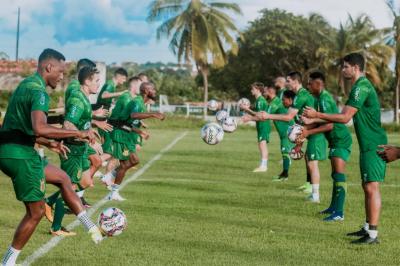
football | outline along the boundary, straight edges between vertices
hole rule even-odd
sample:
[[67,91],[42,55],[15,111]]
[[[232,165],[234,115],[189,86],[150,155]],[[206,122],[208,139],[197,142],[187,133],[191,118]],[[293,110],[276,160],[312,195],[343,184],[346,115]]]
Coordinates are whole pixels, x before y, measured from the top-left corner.
[[217,112],[216,115],[216,119],[218,123],[222,124],[224,121],[224,120],[228,118],[229,116],[228,112],[225,110],[221,110]]
[[241,106],[248,107],[249,109],[250,105],[250,101],[246,98],[241,98],[237,103],[237,104],[240,108]]
[[234,132],[235,131],[237,127],[237,123],[235,119],[232,117],[227,117],[222,123],[222,127],[225,132],[230,133]]
[[103,234],[110,237],[119,235],[126,229],[127,225],[127,219],[125,215],[122,210],[119,209],[114,207],[111,207],[106,209],[101,212],[98,219],[98,223],[99,227]]
[[304,142],[304,139],[300,139],[300,141],[298,138],[302,132],[303,128],[304,127],[298,124],[294,124],[294,125],[288,127],[288,135],[289,141],[293,142],[291,143],[296,143],[296,141],[300,142]]
[[218,102],[215,100],[210,100],[207,105],[208,109],[212,111],[216,111],[218,108]]
[[209,123],[205,125],[204,125],[201,130],[201,137],[205,143],[209,144],[210,145],[215,145],[222,141],[223,140],[224,132],[223,128],[219,125],[216,123]]

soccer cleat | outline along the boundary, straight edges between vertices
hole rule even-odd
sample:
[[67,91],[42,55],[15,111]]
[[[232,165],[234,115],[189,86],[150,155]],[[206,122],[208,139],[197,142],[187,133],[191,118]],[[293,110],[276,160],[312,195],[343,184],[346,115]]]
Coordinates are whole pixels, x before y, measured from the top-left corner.
[[323,219],[323,221],[328,222],[343,221],[344,221],[344,215],[342,215],[333,213],[327,217]]
[[358,236],[362,237],[364,236],[368,236],[368,232],[363,228],[362,228],[358,231],[352,232],[347,234],[347,236]]
[[312,193],[311,195],[310,195],[306,198],[308,202],[313,203],[320,203],[320,201],[319,197],[317,198],[318,197],[313,197]]
[[253,172],[266,172],[267,171],[267,167],[265,166],[261,166],[259,167],[254,169]]
[[45,216],[47,220],[51,223],[53,222],[54,218],[52,214],[52,210],[51,206],[46,203],[45,204]]
[[309,184],[311,183],[307,182],[297,188],[299,190],[303,190],[307,188],[307,187],[311,185]]
[[74,236],[77,234],[74,232],[68,231],[66,228],[62,227],[61,228],[61,229],[57,231],[52,231],[54,230],[50,229],[50,234],[54,235],[55,236],[62,236],[66,237],[70,236]]
[[350,243],[353,244],[378,244],[380,243],[377,237],[375,238],[371,238],[368,234],[366,235],[365,235],[359,239],[351,241]]
[[309,194],[312,193],[312,185],[311,184],[309,184],[307,185],[306,186],[303,190],[302,189],[303,193]]
[[271,181],[276,182],[281,182],[289,180],[288,179],[288,177],[284,176],[277,176]]
[[319,214],[333,214],[334,210],[329,208],[326,209],[321,211],[320,210]]
[[90,205],[92,204],[90,204],[86,201],[84,197],[79,198],[81,199],[82,204],[85,209],[93,207]]
[[100,230],[97,226],[93,226],[93,227],[89,229],[88,233],[90,234],[91,238],[94,242],[96,244],[100,243],[104,238],[103,235]]
[[118,191],[112,191],[108,196],[108,200],[123,201],[127,200],[121,196],[120,195]]

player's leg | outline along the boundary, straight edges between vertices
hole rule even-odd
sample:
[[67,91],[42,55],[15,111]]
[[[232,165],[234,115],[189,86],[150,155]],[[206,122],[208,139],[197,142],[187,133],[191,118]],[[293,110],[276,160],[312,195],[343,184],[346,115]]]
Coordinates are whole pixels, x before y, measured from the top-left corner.
[[84,209],[80,199],[76,194],[74,190],[70,179],[66,173],[59,168],[52,165],[48,164],[45,169],[46,182],[52,184],[56,186],[60,189],[62,197],[64,201],[67,205],[77,217],[83,225],[89,232],[91,235],[92,239],[96,244],[102,240],[102,236],[99,230],[95,224],[91,220]]
[[315,203],[319,203],[320,201],[319,189],[320,179],[320,174],[318,164],[318,160],[312,160],[311,162],[309,158],[308,161],[308,167],[310,171],[311,177],[311,183],[312,189],[311,194],[308,198],[309,201]]
[[90,167],[89,171],[90,170],[89,174],[92,179],[95,174],[100,168],[102,165],[102,160],[100,156],[101,155],[95,154],[91,154],[89,155]]
[[284,138],[280,138],[280,145],[283,165],[283,169],[279,176],[275,177],[274,177],[273,181],[285,181],[288,179],[289,175],[289,170],[291,163],[291,161],[289,153],[293,147],[293,146],[287,138],[288,137]]
[[14,265],[20,252],[32,235],[44,214],[44,202],[45,201],[41,200],[36,202],[24,202],[26,209],[26,213],[25,215],[16,229],[12,243],[8,248],[2,259],[2,265],[8,266],[10,265]]
[[67,229],[62,226],[62,222],[65,214],[65,205],[63,200],[60,196],[56,201],[55,203],[54,212],[54,219],[51,227],[50,232],[52,235],[61,236],[72,236],[77,235],[75,234],[77,233],[68,231]]
[[269,133],[267,128],[260,127],[262,128],[257,128],[258,143],[258,147],[260,154],[261,159],[259,167],[258,167],[252,171],[254,172],[266,172],[268,168],[268,149],[267,144],[269,141]]
[[111,186],[112,190],[109,196],[109,200],[114,200],[121,201],[126,200],[120,196],[119,193],[120,186],[128,170],[133,167],[139,163],[139,159],[136,153],[131,153],[129,156],[128,160],[121,160],[119,166],[116,170],[116,176],[114,184]]

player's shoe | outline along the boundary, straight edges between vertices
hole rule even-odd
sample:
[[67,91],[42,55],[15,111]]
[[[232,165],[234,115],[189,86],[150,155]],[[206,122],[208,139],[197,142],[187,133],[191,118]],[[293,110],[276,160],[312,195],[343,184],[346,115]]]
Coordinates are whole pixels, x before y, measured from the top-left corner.
[[368,234],[366,235],[365,235],[359,239],[351,241],[350,243],[353,244],[378,244],[380,243],[377,237],[375,238],[371,238]]
[[52,231],[54,230],[50,229],[50,234],[54,235],[55,236],[62,236],[66,237],[70,236],[74,236],[77,234],[74,232],[68,231],[66,228],[62,227],[61,228],[61,229],[57,231]]
[[93,206],[87,202],[84,197],[79,198],[81,199],[82,204],[85,209],[90,208]]
[[96,244],[100,243],[104,238],[103,235],[100,230],[97,226],[93,226],[93,227],[89,229],[88,233],[90,234],[91,238],[94,242]]
[[45,204],[45,216],[47,220],[51,223],[53,222],[54,218],[52,214],[52,210],[51,206],[46,203]]
[[309,194],[312,193],[312,186],[313,185],[309,184],[308,185],[307,184],[303,190],[302,189],[303,193]]
[[121,196],[120,195],[118,191],[113,191],[111,192],[110,192],[108,196],[108,200],[123,201],[127,200]]
[[312,194],[310,195],[305,199],[309,202],[312,203],[318,203],[319,205],[320,201],[320,198],[318,197],[314,197]]
[[266,172],[268,168],[265,166],[260,166],[256,168],[252,171],[256,173],[257,172]]
[[327,217],[323,219],[323,221],[328,222],[344,221],[344,215],[336,214],[337,213],[333,213]]
[[101,177],[101,181],[104,185],[108,186],[111,186],[113,184],[113,180],[111,176],[104,175]]
[[347,236],[358,236],[362,237],[368,235],[368,232],[363,228],[362,228],[358,231],[352,232],[347,234]]
[[274,182],[280,182],[287,181],[288,179],[288,177],[286,176],[276,176],[271,180]]
[[322,215],[329,214],[333,214],[334,212],[334,210],[330,208],[327,208],[327,209],[320,211],[319,214],[324,214]]
[[299,190],[303,190],[307,188],[310,184],[311,183],[307,182],[297,188]]

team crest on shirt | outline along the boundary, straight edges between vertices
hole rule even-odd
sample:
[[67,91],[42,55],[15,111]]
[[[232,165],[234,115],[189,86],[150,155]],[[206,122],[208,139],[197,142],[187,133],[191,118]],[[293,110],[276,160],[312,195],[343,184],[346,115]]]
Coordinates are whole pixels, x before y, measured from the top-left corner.
[[44,192],[45,190],[45,178],[43,178],[42,180],[41,178],[40,185],[40,191]]
[[360,88],[357,87],[355,90],[355,92],[354,97],[355,101],[359,101],[360,95],[359,96],[360,92]]
[[123,152],[123,156],[129,156],[129,150],[126,150],[126,148]]
[[90,128],[91,122],[87,121],[89,122],[86,122],[84,126],[84,130],[86,130]]
[[39,103],[40,105],[44,105],[45,103],[45,94],[43,93],[42,92],[40,98]]

